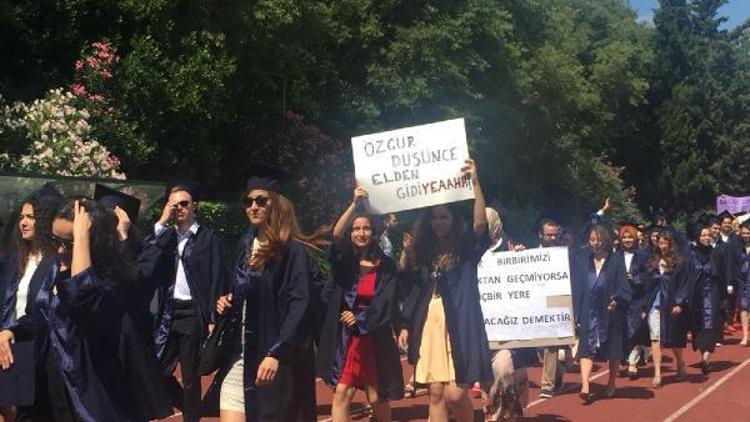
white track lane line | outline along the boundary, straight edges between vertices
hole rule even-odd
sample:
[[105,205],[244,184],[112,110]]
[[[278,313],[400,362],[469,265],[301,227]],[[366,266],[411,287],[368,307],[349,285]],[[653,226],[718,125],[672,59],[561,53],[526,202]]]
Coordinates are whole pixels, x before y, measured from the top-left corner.
[[675,420],[701,401],[725,382],[740,371],[750,363],[750,357],[724,376],[693,399],[664,420],[664,422],[671,422]]

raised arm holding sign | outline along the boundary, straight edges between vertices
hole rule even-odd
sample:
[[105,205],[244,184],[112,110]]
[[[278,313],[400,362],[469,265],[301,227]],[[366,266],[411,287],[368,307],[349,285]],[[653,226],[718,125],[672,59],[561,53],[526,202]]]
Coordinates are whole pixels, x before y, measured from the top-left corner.
[[[409,244],[411,258],[408,264],[420,282],[416,283],[404,305],[402,330],[398,342],[403,346],[408,343],[409,362],[415,365],[415,383],[429,384],[430,392],[440,400],[431,400],[430,417],[434,420],[448,420],[447,409],[439,402],[450,401],[457,421],[473,421],[473,413],[467,391],[462,386],[492,380],[489,349],[477,292],[477,264],[490,244],[482,196],[473,160],[467,159],[460,169],[463,173],[460,177],[472,184],[476,193],[473,221],[469,221],[459,207],[452,204],[441,204],[425,209],[416,225],[414,242]],[[370,202],[375,195],[370,191]]]

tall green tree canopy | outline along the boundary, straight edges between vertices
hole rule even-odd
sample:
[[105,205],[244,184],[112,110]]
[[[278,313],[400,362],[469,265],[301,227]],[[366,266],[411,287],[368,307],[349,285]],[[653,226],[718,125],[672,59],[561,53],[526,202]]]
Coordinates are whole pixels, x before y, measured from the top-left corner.
[[[63,0],[48,2],[0,0],[0,29],[5,32],[0,45],[9,65],[0,68],[0,90],[6,102],[38,98],[51,87],[72,85],[77,75],[72,65],[91,41],[109,40],[121,58],[114,68],[109,91],[124,129],[109,132],[111,149],[122,156],[122,167],[130,177],[166,179],[169,175],[199,179],[219,196],[231,197],[238,187],[249,163],[266,160],[292,163],[302,179],[328,180],[335,166],[339,174],[352,172],[348,139],[353,135],[465,116],[473,155],[477,158],[485,191],[504,206],[510,226],[524,231],[543,213],[576,225],[610,196],[616,217],[638,217],[650,208],[663,207],[678,214],[709,206],[717,192],[740,193],[750,180],[750,168],[743,156],[750,150],[750,60],[746,25],[731,33],[721,30],[720,0],[661,0],[653,25],[639,22],[625,0],[412,0],[315,0],[205,1]],[[350,178],[341,178],[331,192],[331,202],[347,199]],[[320,165],[305,142],[320,142],[327,165]],[[0,146],[9,150],[8,142],[0,133]]]

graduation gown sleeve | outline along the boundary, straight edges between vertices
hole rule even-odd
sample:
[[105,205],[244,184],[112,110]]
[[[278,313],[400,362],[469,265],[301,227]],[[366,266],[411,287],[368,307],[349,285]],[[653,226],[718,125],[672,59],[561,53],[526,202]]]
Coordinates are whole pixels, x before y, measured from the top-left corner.
[[[96,273],[92,267],[74,276],[57,282],[57,295],[51,302],[49,318],[51,352],[59,361],[59,367],[72,404],[78,418],[84,421],[114,421],[147,420],[165,416],[171,413],[167,397],[159,389],[158,373],[152,373],[158,366],[152,353],[145,344],[125,310],[123,286],[116,280]],[[157,396],[143,395],[144,391],[152,392]],[[124,343],[124,339],[129,339],[129,343]],[[149,384],[145,389],[143,383]]]
[[301,245],[294,242],[289,245],[287,265],[283,267],[284,272],[282,289],[287,311],[280,327],[278,336],[265,354],[276,358],[281,362],[288,361],[294,358],[295,349],[308,346],[309,335],[303,327],[306,327],[305,320],[310,303],[312,282],[309,267],[307,253]]

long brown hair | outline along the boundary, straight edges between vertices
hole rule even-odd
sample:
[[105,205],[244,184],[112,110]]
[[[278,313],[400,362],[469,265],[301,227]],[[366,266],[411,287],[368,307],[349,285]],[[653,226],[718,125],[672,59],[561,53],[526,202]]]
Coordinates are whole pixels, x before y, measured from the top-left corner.
[[[37,196],[31,196],[23,201],[19,209],[19,218],[14,231],[14,243],[18,265],[17,271],[19,275],[23,275],[31,253],[40,253],[44,256],[52,256],[54,252],[53,244],[50,239],[51,230],[52,216],[55,210],[48,210],[43,208]],[[34,237],[30,240],[23,239],[19,227],[21,211],[26,204],[31,205],[33,211],[35,222]]]
[[585,239],[584,239],[586,248],[591,252],[593,252],[589,245],[589,239],[592,232],[596,232],[599,238],[601,245],[602,250],[609,254],[613,248],[613,240],[612,236],[610,232],[605,226],[598,224],[592,224],[587,230]]
[[663,253],[657,244],[653,254],[648,263],[648,268],[652,271],[659,268],[659,264],[661,260],[664,260],[666,266],[665,268],[665,272],[670,272],[682,262],[682,257],[676,246],[674,236],[667,229],[659,234],[659,239],[666,239],[670,245],[669,251],[667,253]]
[[288,244],[290,240],[296,240],[309,249],[320,250],[321,247],[331,243],[323,237],[331,230],[329,226],[321,226],[311,235],[304,234],[299,227],[293,204],[284,195],[271,191],[267,191],[270,201],[268,215],[261,229],[266,241],[253,254],[252,243],[248,245],[246,264],[256,270],[262,269],[278,254],[280,250]]

